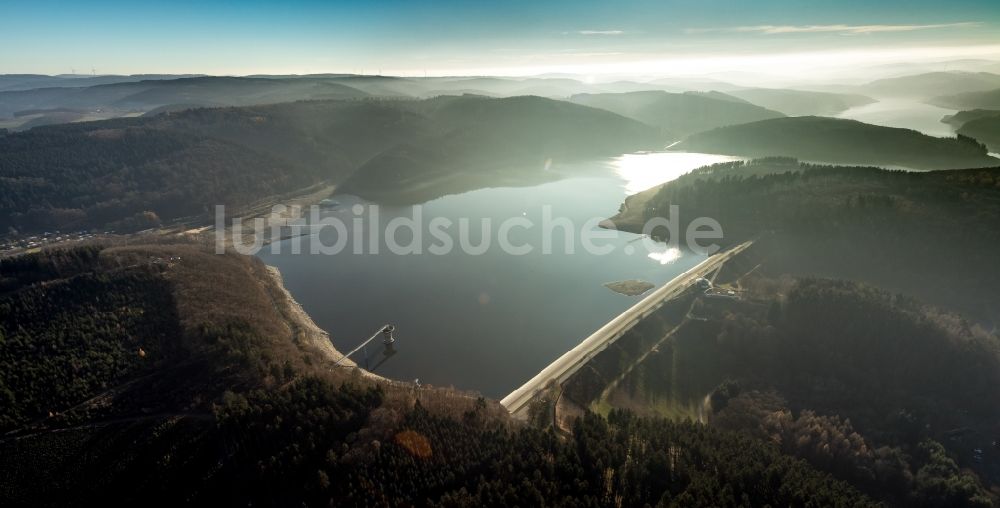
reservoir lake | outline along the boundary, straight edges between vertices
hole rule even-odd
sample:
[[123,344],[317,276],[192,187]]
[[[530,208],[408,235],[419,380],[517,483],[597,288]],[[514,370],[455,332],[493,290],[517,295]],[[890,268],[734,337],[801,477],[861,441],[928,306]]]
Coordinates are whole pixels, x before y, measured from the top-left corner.
[[[352,220],[364,220],[367,234],[373,221],[384,226],[394,218],[418,218],[421,253],[401,255],[389,251],[383,237],[376,252],[371,252],[368,236],[361,242],[350,241],[337,255],[309,254],[312,242],[335,245],[337,232],[329,227],[264,247],[257,257],[281,270],[286,287],[318,325],[329,332],[337,350],[347,353],[386,324],[396,325],[396,353],[386,358],[379,338],[367,347],[367,359],[360,351],[351,358],[377,373],[390,378],[477,391],[489,397],[503,397],[618,314],[640,300],[642,296],[623,296],[603,286],[609,282],[639,278],[658,287],[704,259],[703,255],[654,243],[640,235],[596,228],[596,222],[615,214],[626,196],[671,180],[697,167],[737,159],[718,155],[675,152],[634,153],[601,160],[550,165],[553,181],[524,187],[492,187],[441,197],[416,206],[379,206],[377,222],[368,203],[349,195],[334,196],[340,205],[323,213],[350,226]],[[453,222],[447,230],[455,248],[444,254],[429,252],[428,246],[441,243],[428,233],[428,222],[436,218]],[[514,255],[500,245],[498,230],[505,220],[520,217],[520,225],[507,230],[511,246],[532,248],[531,252]],[[465,232],[469,245],[480,246],[484,237],[492,240],[483,253],[470,253],[459,244]],[[581,238],[586,231],[596,236],[592,243],[612,252],[594,253],[584,248]],[[551,216],[551,253],[543,252],[544,216]],[[411,229],[399,228],[393,237],[398,245],[412,245]],[[366,246],[362,254],[354,254],[355,243]],[[464,218],[467,232],[457,225]],[[302,252],[292,253],[296,242]]]

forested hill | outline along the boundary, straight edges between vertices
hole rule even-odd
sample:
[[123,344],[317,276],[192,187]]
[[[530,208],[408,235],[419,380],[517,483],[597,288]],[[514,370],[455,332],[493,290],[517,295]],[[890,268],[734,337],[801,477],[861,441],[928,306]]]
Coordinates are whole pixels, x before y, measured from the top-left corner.
[[971,137],[987,145],[990,150],[995,152],[1000,151],[1000,112],[992,111],[992,115],[983,113],[980,117],[965,121],[957,131],[960,134]]
[[332,359],[312,347],[288,312],[289,303],[255,258],[217,254],[197,244],[92,246],[6,259],[0,266],[0,395],[0,504],[6,507],[87,505],[346,506],[426,505],[445,506],[653,506],[720,506],[740,504],[784,506],[874,506],[873,502],[848,484],[782,452],[772,443],[698,425],[615,413],[606,419],[589,414],[577,422],[568,436],[511,421],[497,403],[452,390],[381,382],[332,365]]
[[696,93],[670,93],[662,91],[641,91],[626,93],[584,94],[574,95],[569,99],[573,102],[614,112],[660,128],[665,139],[675,140],[685,135],[718,127],[782,117],[781,113],[752,104],[731,96]]
[[[785,453],[802,458],[890,506],[991,507],[997,499],[1000,472],[996,468],[1000,450],[994,447],[1000,410],[1000,352],[997,337],[916,300],[866,285],[839,280],[788,277],[756,244],[722,268],[714,284],[739,291],[739,298],[714,298],[691,295],[688,300],[671,302],[673,314],[689,316],[679,323],[666,312],[653,313],[612,347],[602,351],[564,387],[561,396],[587,408],[627,407],[643,414],[695,418],[715,428],[739,431],[779,445]],[[603,391],[609,382],[616,382],[639,351],[646,351],[655,348],[609,392]]]
[[520,181],[530,182],[552,177],[543,170],[553,161],[591,158],[662,146],[651,128],[636,121],[602,110],[565,102],[530,96],[495,99],[468,95],[455,97],[442,97],[409,104],[408,111],[428,120],[430,125],[421,128],[390,148],[369,159],[343,183],[340,190],[378,201],[401,203],[422,202],[442,195],[490,185],[515,185]]
[[941,121],[955,127],[956,129],[969,122],[977,119],[1000,116],[1000,110],[983,109],[962,110],[952,115],[947,115],[942,118]]
[[739,125],[724,127],[689,136],[677,148],[686,150],[753,157],[784,156],[819,162],[890,166],[917,169],[942,169],[988,167],[1000,164],[1000,160],[987,156],[987,148],[969,137],[937,138],[912,130],[871,125],[852,120],[818,117],[791,117],[773,119]]
[[647,219],[667,213],[671,205],[679,206],[681,223],[703,216],[719,220],[725,236],[723,243],[732,244],[757,236],[764,238],[776,265],[792,273],[817,274],[864,280],[882,287],[914,294],[931,303],[962,311],[966,315],[992,324],[1000,301],[1000,273],[995,268],[996,253],[1000,247],[1000,169],[954,170],[927,172],[888,171],[875,168],[814,166],[780,158],[718,165],[697,170],[679,179],[628,198],[623,212],[612,219],[617,228],[639,230]]
[[285,316],[287,305],[261,262],[250,256],[216,255],[210,247],[194,243],[129,245],[96,244],[68,249],[55,249],[0,260],[0,385],[0,434],[19,428],[26,432],[70,426],[86,421],[164,414],[211,415],[211,403],[228,389],[281,383],[288,368],[304,366],[304,356],[315,354],[308,344],[297,342]]
[[398,173],[414,179],[453,173],[467,175],[511,167],[539,175],[547,158],[608,155],[657,146],[652,128],[601,110],[534,97],[494,99],[469,95],[426,100],[366,100],[302,102],[250,107],[188,110],[143,118],[121,119],[37,128],[26,132],[0,134],[0,231],[101,227],[146,227],[178,217],[205,214],[218,204],[239,207],[264,198],[322,182],[340,183],[371,161],[373,176],[358,175],[351,181],[364,183],[364,189],[391,191]]
[[942,107],[965,110],[972,109],[1000,109],[1000,88],[990,90],[961,93],[957,94],[937,97],[931,100],[931,103]]

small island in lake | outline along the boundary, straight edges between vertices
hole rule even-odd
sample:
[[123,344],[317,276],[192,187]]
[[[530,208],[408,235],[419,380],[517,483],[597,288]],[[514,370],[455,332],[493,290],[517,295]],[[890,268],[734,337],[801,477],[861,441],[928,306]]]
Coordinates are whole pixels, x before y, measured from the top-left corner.
[[645,281],[632,279],[623,281],[611,282],[604,284],[605,287],[620,294],[628,296],[638,296],[643,294],[655,287],[655,285]]

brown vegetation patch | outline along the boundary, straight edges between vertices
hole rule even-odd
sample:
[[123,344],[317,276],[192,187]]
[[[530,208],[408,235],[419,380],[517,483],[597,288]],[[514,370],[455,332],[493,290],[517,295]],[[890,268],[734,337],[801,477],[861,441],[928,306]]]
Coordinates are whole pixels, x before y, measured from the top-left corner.
[[423,435],[412,430],[405,430],[395,434],[394,441],[411,455],[418,458],[425,459],[431,457],[433,453],[429,440]]

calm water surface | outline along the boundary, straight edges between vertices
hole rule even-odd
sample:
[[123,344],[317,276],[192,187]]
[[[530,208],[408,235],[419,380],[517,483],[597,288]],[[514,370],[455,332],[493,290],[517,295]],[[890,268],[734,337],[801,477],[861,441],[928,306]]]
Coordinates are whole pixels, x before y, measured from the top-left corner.
[[929,135],[940,137],[952,137],[956,135],[950,125],[940,122],[944,116],[953,114],[957,111],[918,102],[914,100],[898,99],[891,99],[853,108],[840,113],[837,117],[852,119],[871,124],[892,127],[913,129]]
[[[369,348],[369,366],[378,373],[393,378],[480,391],[487,396],[502,397],[640,298],[623,296],[602,286],[606,282],[639,278],[660,286],[701,260],[700,256],[660,245],[650,253],[636,234],[598,230],[611,238],[594,242],[615,247],[609,255],[587,254],[579,240],[585,221],[613,216],[626,195],[672,179],[701,165],[734,160],[722,155],[671,153],[631,154],[608,160],[558,165],[551,169],[566,178],[530,187],[488,188],[440,198],[421,205],[422,224],[435,217],[470,219],[469,240],[478,246],[483,231],[480,220],[492,219],[492,246],[481,255],[470,255],[457,248],[444,256],[428,253],[400,256],[387,251],[383,242],[378,254],[352,254],[352,243],[338,255],[291,254],[291,239],[277,244],[278,255],[265,248],[260,259],[281,269],[287,288],[319,325],[329,332],[338,350],[346,353],[385,323],[397,325],[397,354],[385,359],[378,344]],[[574,253],[567,253],[566,229],[554,228],[553,254],[541,253],[542,215],[544,206],[551,206],[551,216],[572,221]],[[510,217],[523,217],[534,223],[532,228],[515,228],[510,236],[514,245],[533,245],[534,251],[524,255],[509,255],[497,245],[497,224]],[[341,206],[330,214],[351,221],[357,198],[338,196]],[[395,217],[414,217],[414,207],[380,208],[381,224]],[[301,238],[303,252],[309,252],[310,242],[335,243],[324,232]],[[405,230],[397,236],[404,245],[410,238]],[[458,225],[447,230],[457,237]]]

